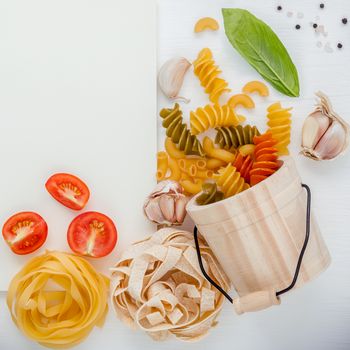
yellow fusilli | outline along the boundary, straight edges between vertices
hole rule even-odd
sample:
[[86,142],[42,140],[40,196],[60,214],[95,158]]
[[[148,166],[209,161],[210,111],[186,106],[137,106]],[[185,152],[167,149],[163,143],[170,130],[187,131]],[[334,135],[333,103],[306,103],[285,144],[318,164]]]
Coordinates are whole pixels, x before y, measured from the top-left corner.
[[244,190],[249,188],[249,186],[241,176],[240,174],[232,164],[228,164],[225,168],[221,168],[218,173],[214,175],[214,178],[224,194],[225,198],[232,196],[241,192]]
[[272,137],[277,141],[276,147],[278,151],[278,155],[289,155],[288,146],[290,142],[291,124],[291,115],[290,110],[293,108],[283,108],[279,102],[277,102],[268,107],[267,112],[268,112],[267,117],[268,120],[267,124],[269,128],[267,131],[272,133]]
[[196,135],[206,131],[211,128],[223,127],[236,126],[246,118],[236,115],[233,108],[231,108],[227,105],[220,106],[217,102],[216,104],[209,104],[204,107],[200,107],[195,110],[197,111],[191,111],[190,116],[191,134]]
[[218,102],[220,96],[225,92],[231,91],[228,87],[228,83],[224,79],[217,77],[221,72],[215,64],[211,50],[208,48],[203,48],[199,53],[197,59],[193,63],[194,71],[195,75],[200,79],[201,85],[205,88],[205,92],[209,94],[209,98],[211,102],[216,103]]

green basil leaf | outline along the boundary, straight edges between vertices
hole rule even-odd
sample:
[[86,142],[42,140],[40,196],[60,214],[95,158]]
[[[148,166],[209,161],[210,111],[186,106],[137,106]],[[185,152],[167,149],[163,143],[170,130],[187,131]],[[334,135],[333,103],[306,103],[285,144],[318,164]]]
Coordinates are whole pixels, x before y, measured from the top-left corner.
[[272,84],[277,90],[286,95],[295,97],[299,96],[299,82],[297,70],[286,49],[278,37],[269,26],[246,10],[229,8],[224,8],[222,11],[226,35],[234,48],[242,55],[245,60],[259,72],[264,79]]

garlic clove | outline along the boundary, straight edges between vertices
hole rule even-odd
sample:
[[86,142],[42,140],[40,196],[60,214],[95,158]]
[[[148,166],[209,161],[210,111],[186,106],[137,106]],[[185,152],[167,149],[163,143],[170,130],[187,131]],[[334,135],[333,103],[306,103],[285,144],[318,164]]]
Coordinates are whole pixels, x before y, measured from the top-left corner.
[[319,142],[315,148],[315,152],[316,156],[322,159],[333,159],[343,151],[346,136],[345,131],[342,125],[336,121],[334,121],[322,137]]
[[315,111],[310,114],[305,120],[302,131],[302,153],[309,158],[316,160],[328,160],[333,159],[344,153],[348,146],[350,135],[350,127],[333,109],[330,100],[325,94],[318,92],[316,94],[319,99]]
[[153,198],[149,200],[148,201],[145,205],[144,208],[144,212],[147,218],[152,221],[156,223],[163,223],[164,221],[164,217],[159,207],[159,201],[160,197],[156,198]]
[[171,223],[174,223],[176,219],[175,218],[175,198],[172,197],[174,196],[168,195],[162,195],[159,200],[159,207],[165,219],[166,220]]
[[186,58],[182,57],[177,57],[169,60],[164,63],[160,69],[158,75],[158,81],[160,88],[166,96],[170,99],[182,99],[187,103],[191,100],[178,96],[183,83],[185,75],[189,68],[190,68],[191,64]]
[[175,206],[176,220],[179,224],[182,224],[185,218],[186,214],[186,205],[188,201],[187,197],[183,196],[182,196],[178,198],[177,197]]
[[327,130],[330,123],[330,118],[324,115],[320,111],[316,111],[308,116],[305,121],[302,130],[302,147],[310,149],[314,148],[323,135]]

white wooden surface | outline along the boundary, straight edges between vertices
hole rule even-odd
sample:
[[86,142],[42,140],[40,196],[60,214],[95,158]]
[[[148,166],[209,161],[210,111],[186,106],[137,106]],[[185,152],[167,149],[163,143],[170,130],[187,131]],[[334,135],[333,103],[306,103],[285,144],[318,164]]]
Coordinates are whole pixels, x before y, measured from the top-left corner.
[[[117,253],[151,228],[138,213],[145,195],[152,186],[155,160],[149,150],[155,146],[154,110],[155,92],[155,55],[156,33],[155,0],[113,1],[52,1],[36,0],[29,2],[14,0],[7,2],[0,2],[0,109],[3,122],[0,150],[3,163],[0,192],[1,221],[12,212],[29,207],[43,213],[53,225],[53,236],[65,235],[65,228],[73,215],[49,199],[42,186],[47,174],[66,166],[73,172],[78,172],[89,183],[94,194],[89,207],[106,212],[116,219],[121,234]],[[312,108],[314,91],[320,89],[329,94],[338,113],[350,122],[350,25],[342,27],[339,19],[346,14],[350,18],[350,2],[346,0],[325,1],[326,10],[320,11],[316,0],[263,1],[160,0],[158,8],[158,65],[174,55],[183,55],[192,60],[203,46],[210,46],[234,92],[238,91],[244,82],[258,76],[229,45],[222,31],[220,10],[222,6],[247,8],[270,24],[286,45],[299,70],[302,94],[299,99],[289,99],[275,93],[267,100],[256,98],[257,109],[246,116],[259,126],[263,126],[266,105],[277,99],[294,107],[292,139],[292,151],[304,181],[311,186],[313,193],[313,207],[333,259],[330,269],[307,286],[283,298],[281,306],[258,313],[236,316],[227,302],[220,317],[220,323],[205,340],[194,344],[179,343],[175,340],[158,344],[140,332],[130,330],[118,321],[111,311],[103,329],[94,331],[77,349],[114,349],[118,347],[128,349],[157,349],[174,350],[183,347],[194,350],[232,347],[237,349],[252,350],[298,349],[339,350],[350,348],[350,241],[349,224],[350,210],[349,155],[332,162],[315,163],[298,155],[302,120]],[[0,349],[38,349],[42,347],[25,339],[12,324],[2,295],[0,306]],[[318,14],[330,33],[323,41],[343,42],[343,50],[329,54],[318,48],[309,24]],[[220,20],[221,32],[192,35],[193,23],[201,16],[212,16]],[[197,82],[189,73],[183,90],[192,98],[191,105],[184,108],[185,112],[207,101]],[[127,136],[121,126],[131,126],[129,118],[137,118],[141,126],[135,130],[139,137],[136,146],[129,148],[130,156],[122,162]],[[24,132],[8,145],[9,134],[22,129],[32,130],[30,134]],[[286,11],[303,12],[305,19],[287,18]],[[83,127],[84,138],[77,136],[76,130],[84,121],[90,127]],[[56,129],[59,120],[65,126],[63,136]],[[280,3],[285,11],[277,15],[274,7]],[[159,95],[158,108],[169,103]],[[293,29],[298,21],[303,27],[300,33]],[[1,254],[4,258],[7,247],[1,243]],[[39,152],[32,161],[31,151]],[[97,140],[91,126],[99,132]],[[68,143],[61,149],[61,139]],[[4,265],[1,269],[3,276],[7,270]],[[11,162],[11,156],[22,161]],[[105,129],[100,120],[109,125]],[[50,136],[45,136],[45,131],[51,131]],[[106,145],[96,147],[100,141]],[[74,149],[71,155],[68,145]]]

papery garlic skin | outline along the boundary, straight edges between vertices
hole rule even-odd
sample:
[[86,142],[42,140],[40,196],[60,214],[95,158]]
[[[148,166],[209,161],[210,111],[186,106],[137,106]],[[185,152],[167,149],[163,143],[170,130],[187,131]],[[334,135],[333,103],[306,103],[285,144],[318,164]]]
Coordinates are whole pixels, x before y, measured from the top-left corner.
[[181,225],[186,217],[186,205],[189,199],[183,194],[183,190],[180,184],[175,181],[167,180],[159,182],[144,204],[144,213],[149,220],[160,225],[172,226],[173,225]]
[[182,57],[177,57],[169,60],[164,63],[160,69],[158,75],[158,81],[160,88],[163,92],[168,98],[173,100],[182,99],[187,103],[189,100],[183,97],[178,96],[181,89],[185,75],[189,68],[190,68],[191,64],[186,58]]
[[350,127],[340,116],[335,113],[329,99],[325,94],[319,92],[315,95],[319,96],[319,100],[315,110],[305,120],[302,131],[302,154],[314,160],[330,160],[335,158],[344,153],[348,146],[349,142],[349,133]]

